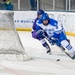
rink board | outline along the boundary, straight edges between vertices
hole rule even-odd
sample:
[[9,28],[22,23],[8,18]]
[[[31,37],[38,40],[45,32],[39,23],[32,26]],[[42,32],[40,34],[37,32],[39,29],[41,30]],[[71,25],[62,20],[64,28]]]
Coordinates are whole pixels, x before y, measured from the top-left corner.
[[[14,19],[15,27],[16,27],[18,31],[31,31],[32,30],[32,26],[34,21],[37,16],[36,17],[37,13],[36,11],[14,11]],[[49,14],[50,18],[52,18],[58,21],[59,22],[61,22],[63,26],[64,27],[67,34],[68,35],[75,36],[75,13],[71,12],[56,12],[48,11],[44,11],[47,12]]]

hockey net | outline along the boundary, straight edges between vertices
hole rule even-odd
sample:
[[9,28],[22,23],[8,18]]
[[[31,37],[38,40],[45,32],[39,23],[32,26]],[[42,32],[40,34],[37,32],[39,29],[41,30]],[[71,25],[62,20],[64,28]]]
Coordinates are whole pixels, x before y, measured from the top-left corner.
[[3,60],[7,59],[5,60],[26,60],[31,58],[29,54],[25,52],[25,50],[21,42],[18,34],[15,28],[14,21],[13,16],[14,18],[14,12],[10,11],[0,11],[0,61],[1,59]]

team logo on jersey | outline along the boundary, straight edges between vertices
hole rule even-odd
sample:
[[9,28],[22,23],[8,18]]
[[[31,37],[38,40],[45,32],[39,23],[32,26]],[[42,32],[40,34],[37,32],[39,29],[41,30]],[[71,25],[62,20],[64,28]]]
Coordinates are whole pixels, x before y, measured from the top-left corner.
[[54,23],[54,25],[57,25],[57,23]]

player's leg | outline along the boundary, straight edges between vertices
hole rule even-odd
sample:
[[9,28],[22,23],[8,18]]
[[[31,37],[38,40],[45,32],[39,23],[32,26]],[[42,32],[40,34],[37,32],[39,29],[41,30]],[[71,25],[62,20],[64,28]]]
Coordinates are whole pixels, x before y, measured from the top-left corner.
[[[70,39],[65,39],[69,42],[67,43],[70,43]],[[65,30],[63,30],[64,35],[66,35]],[[66,38],[67,38],[67,37],[66,36]]]
[[58,39],[54,41],[55,43],[62,51],[66,49],[61,45],[61,44],[59,40]]
[[32,36],[34,39],[38,39],[38,34],[35,33],[38,31],[35,30],[33,31],[32,32]]
[[45,52],[50,53],[51,53],[51,50],[47,42],[46,42],[45,38],[42,38],[40,41],[43,46],[44,47],[48,50]]
[[42,46],[46,48],[47,49],[47,53],[50,53],[51,51],[51,50],[45,39],[43,38],[46,38],[42,35],[37,34],[37,31],[33,31],[32,33],[32,37],[35,39],[39,40],[41,42]]
[[59,36],[59,34],[54,34],[51,39],[53,44],[57,45],[62,51],[66,49],[61,45],[61,43],[58,38]]
[[68,41],[66,35],[62,32],[59,36],[59,38],[58,38],[61,43],[61,45],[69,51],[72,55],[71,55],[74,59],[75,57],[75,50],[74,49]]

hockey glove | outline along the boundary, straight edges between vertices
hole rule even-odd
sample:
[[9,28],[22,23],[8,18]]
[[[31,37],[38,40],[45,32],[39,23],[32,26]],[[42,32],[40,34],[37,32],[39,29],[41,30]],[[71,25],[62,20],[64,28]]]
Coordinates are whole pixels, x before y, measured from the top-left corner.
[[43,34],[44,36],[45,34],[44,30],[40,30],[42,29],[39,30],[35,33],[38,34],[39,38],[44,38]]
[[51,45],[54,45],[54,41],[51,39],[52,38],[47,35],[44,35],[43,33],[43,35],[48,41]]

